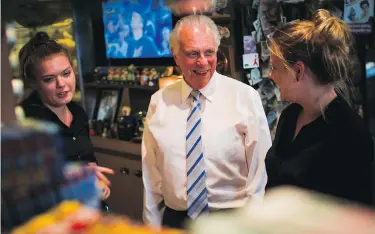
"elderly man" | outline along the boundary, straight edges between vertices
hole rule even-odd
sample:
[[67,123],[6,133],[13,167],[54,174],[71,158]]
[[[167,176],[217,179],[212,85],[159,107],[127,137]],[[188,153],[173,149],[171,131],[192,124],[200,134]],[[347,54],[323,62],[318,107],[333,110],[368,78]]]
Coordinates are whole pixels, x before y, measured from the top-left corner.
[[[143,179],[145,191],[144,208],[144,222],[157,226],[164,225],[180,229],[185,219],[196,219],[200,214],[241,207],[249,200],[262,201],[267,177],[264,161],[267,152],[271,145],[271,140],[267,122],[259,95],[253,88],[234,79],[218,74],[216,70],[217,59],[216,55],[220,42],[220,35],[214,22],[205,15],[191,15],[183,18],[177,23],[170,37],[170,47],[176,63],[183,71],[183,79],[156,92],[151,99],[146,119],[142,145]],[[165,204],[164,213],[160,212]]]

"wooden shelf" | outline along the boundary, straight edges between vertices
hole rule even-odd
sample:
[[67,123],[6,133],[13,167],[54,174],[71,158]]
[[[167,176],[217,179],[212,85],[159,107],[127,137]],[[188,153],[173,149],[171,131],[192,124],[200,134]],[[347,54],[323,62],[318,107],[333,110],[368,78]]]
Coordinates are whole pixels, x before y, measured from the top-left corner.
[[91,139],[94,146],[94,148],[99,148],[101,149],[114,151],[132,154],[141,156],[141,144],[128,141],[124,141],[116,139],[106,138],[105,138],[98,136],[92,136]]
[[232,21],[233,20],[232,16],[228,15],[217,15],[213,16],[208,16],[216,23],[227,23]]
[[138,89],[141,90],[148,90],[156,92],[159,88],[154,86],[142,86],[138,85],[122,84],[110,84],[92,83],[85,83],[84,86],[90,88],[115,88],[113,89],[120,88]]

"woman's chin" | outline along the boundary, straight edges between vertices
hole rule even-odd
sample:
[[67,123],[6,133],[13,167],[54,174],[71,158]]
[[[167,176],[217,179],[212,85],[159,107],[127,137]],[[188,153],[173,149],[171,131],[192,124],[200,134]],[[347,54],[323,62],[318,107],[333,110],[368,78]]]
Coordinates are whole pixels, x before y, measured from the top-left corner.
[[70,95],[66,96],[68,97],[61,98],[57,98],[55,101],[55,103],[59,105],[60,106],[65,105],[71,102],[72,100],[72,96]]

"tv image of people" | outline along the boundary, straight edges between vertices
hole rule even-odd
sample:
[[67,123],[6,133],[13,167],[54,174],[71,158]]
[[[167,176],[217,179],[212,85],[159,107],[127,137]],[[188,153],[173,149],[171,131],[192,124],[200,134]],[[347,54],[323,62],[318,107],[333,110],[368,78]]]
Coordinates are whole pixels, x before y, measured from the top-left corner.
[[106,55],[108,59],[137,58],[149,58],[172,57],[169,47],[169,36],[172,29],[172,15],[170,11],[166,6],[163,0],[110,0],[102,2],[103,15],[103,19],[106,47]]

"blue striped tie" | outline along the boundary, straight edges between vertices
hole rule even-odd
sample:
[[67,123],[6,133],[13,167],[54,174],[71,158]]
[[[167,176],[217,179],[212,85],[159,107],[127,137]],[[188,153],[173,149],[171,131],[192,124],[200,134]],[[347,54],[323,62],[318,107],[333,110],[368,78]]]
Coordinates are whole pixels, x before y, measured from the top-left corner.
[[199,98],[200,98],[200,92],[194,89],[191,93],[192,105],[191,110],[188,116],[187,121],[187,134],[186,138],[187,154],[187,198],[188,216],[194,219],[199,216],[203,212],[208,211],[208,204],[206,184],[206,176],[204,164],[202,141],[201,132],[201,113],[200,108],[201,106]]

